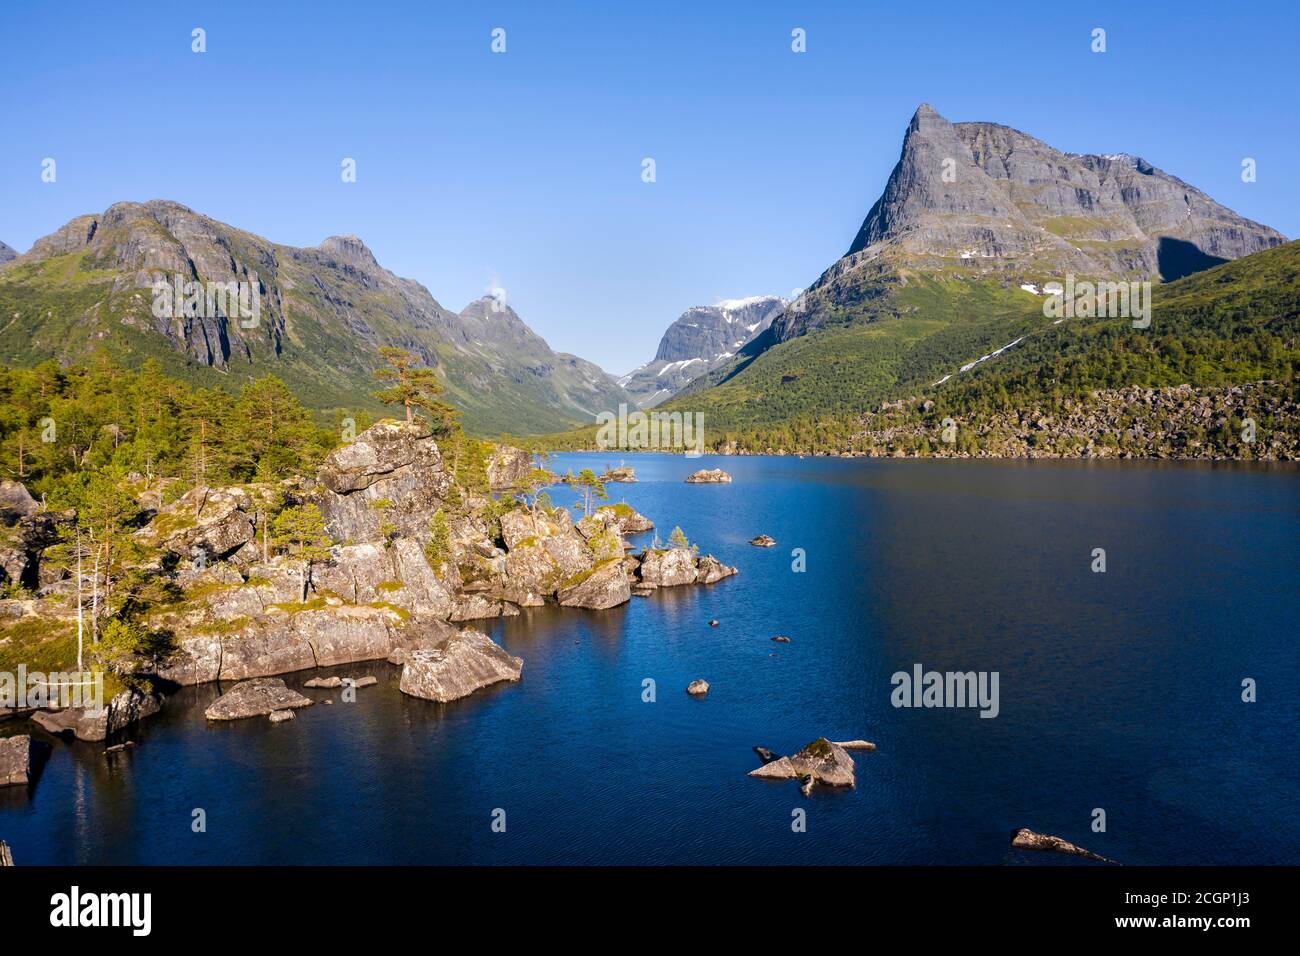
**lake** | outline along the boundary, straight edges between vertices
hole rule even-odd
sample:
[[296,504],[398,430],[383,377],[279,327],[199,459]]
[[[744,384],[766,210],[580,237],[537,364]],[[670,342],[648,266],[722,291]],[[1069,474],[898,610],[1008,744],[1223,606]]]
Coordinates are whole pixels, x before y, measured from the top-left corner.
[[[0,832],[20,864],[1091,864],[1009,849],[1009,832],[1022,826],[1057,835],[1126,864],[1295,864],[1300,862],[1300,778],[1296,578],[1300,562],[1300,481],[1294,468],[1233,465],[629,456],[641,482],[608,488],[655,521],[664,541],[674,526],[740,573],[713,586],[666,589],[604,613],[545,607],[489,624],[489,634],[525,662],[522,679],[443,706],[399,694],[396,668],[380,661],[288,676],[293,687],[317,673],[374,674],[381,684],[277,726],[260,719],[210,725],[201,716],[217,687],[187,688],[135,731],[137,748],[105,757],[102,745],[57,743],[35,787],[0,789]],[[856,752],[857,788],[800,794],[798,783],[751,780],[755,744],[786,754],[817,737],[874,740],[876,752]],[[990,720],[973,708],[895,708],[891,674],[924,670],[998,673],[998,715]],[[731,485],[684,485],[682,478],[699,467],[723,467],[736,478]],[[560,454],[552,468],[618,465],[618,456]],[[689,698],[684,687],[698,677],[712,684],[706,698]],[[1256,681],[1258,701],[1243,702],[1242,680]],[[767,550],[746,543],[761,532],[779,541]],[[206,833],[191,831],[194,809],[206,812]],[[1105,549],[1105,573],[1093,572],[1096,548]],[[804,810],[805,832],[793,832],[794,811]],[[560,486],[552,494],[565,505],[577,496]],[[1093,832],[1096,809],[1105,812],[1105,832]],[[654,680],[655,701],[643,700],[645,680]]]

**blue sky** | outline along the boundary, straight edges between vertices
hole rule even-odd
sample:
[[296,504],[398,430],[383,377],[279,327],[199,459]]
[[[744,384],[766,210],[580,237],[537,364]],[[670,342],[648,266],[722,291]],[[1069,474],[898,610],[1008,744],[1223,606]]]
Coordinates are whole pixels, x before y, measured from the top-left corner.
[[[388,269],[423,282],[440,302],[454,310],[498,284],[522,317],[554,346],[621,373],[651,358],[662,330],[690,305],[805,286],[845,251],[898,156],[902,133],[917,104],[930,101],[948,119],[1004,122],[1069,152],[1133,152],[1291,238],[1300,235],[1300,132],[1296,71],[1300,16],[1295,4],[1113,3],[522,3],[26,3],[4,0],[0,5],[0,238],[21,251],[77,214],[101,211],[115,201],[168,198],[278,242],[307,247],[332,234],[357,233]],[[1107,53],[1089,51],[1093,27],[1107,29]],[[341,183],[342,158],[357,159],[357,183]],[[1257,182],[1240,181],[1242,157],[1257,159]],[[192,28],[207,30],[207,53],[191,53]],[[56,184],[39,179],[44,157],[58,160]],[[507,53],[491,53],[491,30],[505,28]],[[790,33],[806,29],[807,53],[792,53]],[[645,157],[656,160],[657,182],[640,179]]]

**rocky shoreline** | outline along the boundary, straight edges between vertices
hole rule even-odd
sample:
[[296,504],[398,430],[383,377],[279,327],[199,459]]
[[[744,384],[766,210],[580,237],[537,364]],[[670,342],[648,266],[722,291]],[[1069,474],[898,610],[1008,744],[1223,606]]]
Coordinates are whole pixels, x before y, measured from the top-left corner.
[[[163,696],[148,688],[259,680],[313,668],[385,659],[403,666],[401,690],[430,700],[451,701],[498,680],[518,680],[523,665],[466,622],[519,614],[521,608],[547,604],[595,610],[611,608],[658,588],[715,583],[737,570],[690,547],[648,548],[633,554],[626,537],[655,525],[626,504],[603,505],[575,519],[567,508],[515,496],[532,469],[531,456],[518,449],[495,445],[481,466],[486,480],[467,482],[422,425],[384,421],[327,455],[316,476],[267,485],[193,489],[169,504],[140,497],[145,518],[134,537],[161,557],[142,570],[180,592],[181,599],[151,609],[147,624],[169,640],[170,651],[132,666],[129,675],[140,687],[118,694],[100,711],[71,709],[38,713],[32,719],[50,732],[101,741],[159,709]],[[267,513],[277,499],[280,506],[317,508],[331,546],[314,561],[267,553]],[[0,616],[68,621],[75,614],[71,581],[50,579],[32,601],[0,601]],[[21,540],[11,563],[25,576],[39,578],[44,534]],[[10,489],[9,497],[26,507],[25,492]]]

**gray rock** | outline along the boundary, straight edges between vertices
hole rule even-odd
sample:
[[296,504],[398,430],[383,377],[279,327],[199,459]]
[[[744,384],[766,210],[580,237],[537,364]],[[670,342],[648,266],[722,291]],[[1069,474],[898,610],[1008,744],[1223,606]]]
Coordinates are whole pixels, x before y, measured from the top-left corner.
[[28,783],[35,770],[37,744],[27,735],[18,735],[0,739],[0,787],[24,784]]
[[439,702],[446,702],[466,696],[481,688],[502,681],[517,681],[521,675],[523,661],[507,653],[482,633],[474,630],[464,630],[435,644],[409,651],[406,656],[398,688],[405,694]]
[[267,717],[273,723],[277,723],[295,719],[296,715],[292,709],[273,710]]
[[727,566],[710,555],[699,557],[696,564],[697,570],[696,583],[705,584],[711,584],[737,573],[737,569],[731,566]]
[[647,549],[641,556],[641,562],[638,571],[641,582],[646,585],[658,587],[673,586],[695,583],[698,576],[695,556],[689,548],[672,548],[670,549]]
[[205,710],[205,717],[210,720],[231,720],[272,714],[272,712],[309,706],[313,703],[310,699],[288,688],[283,680],[278,678],[257,678],[238,683]]
[[487,471],[490,489],[494,491],[502,491],[517,487],[531,472],[533,466],[532,457],[524,450],[506,445],[496,445],[488,458]]
[[1011,846],[1015,848],[1059,853],[1069,855],[1074,855],[1098,862],[1115,863],[1117,862],[1077,846],[1056,836],[1041,834],[1026,828],[1020,828],[1013,832]]

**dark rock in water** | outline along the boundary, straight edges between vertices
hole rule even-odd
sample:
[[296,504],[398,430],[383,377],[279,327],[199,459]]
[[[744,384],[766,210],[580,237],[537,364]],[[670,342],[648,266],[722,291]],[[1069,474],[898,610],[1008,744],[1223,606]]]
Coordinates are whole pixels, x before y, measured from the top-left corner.
[[510,655],[481,632],[467,629],[435,643],[407,652],[399,685],[402,693],[444,703],[466,696],[479,689],[501,681],[517,681],[521,676],[523,660]]
[[708,682],[702,679],[698,679],[691,682],[687,688],[687,693],[693,696],[704,696],[709,692],[710,686]]
[[750,772],[749,776],[770,779],[797,779],[804,781],[803,792],[807,795],[815,783],[838,787],[853,787],[855,783],[855,763],[844,748],[823,738],[817,738],[792,756],[778,758]]
[[717,619],[713,619],[708,622],[710,627],[717,627],[721,624]]
[[765,747],[757,746],[752,749],[760,758],[765,765],[777,759],[777,755]]
[[693,473],[684,480],[688,483],[731,483],[732,477],[721,469],[702,469]]
[[205,710],[205,717],[210,720],[229,720],[268,715],[276,711],[311,706],[312,700],[288,688],[283,680],[278,678],[255,678],[237,684]]
[[34,774],[42,745],[27,735],[19,735],[0,739],[0,787],[14,785],[27,784]]
[[136,722],[161,710],[163,699],[159,694],[146,692],[132,688],[115,695],[106,706],[93,710],[82,708],[66,708],[56,711],[42,711],[32,715],[32,721],[53,735],[71,734],[80,740],[98,742]]
[[780,635],[770,638],[773,642],[789,644],[791,643],[791,639],[785,636]]
[[775,539],[765,534],[761,534],[750,540],[749,544],[760,547],[774,547],[777,543]]
[[1041,834],[1026,828],[1021,828],[1013,832],[1011,842],[1013,848],[1052,852],[1079,856],[1092,861],[1116,864],[1117,862],[1077,846],[1056,836]]

